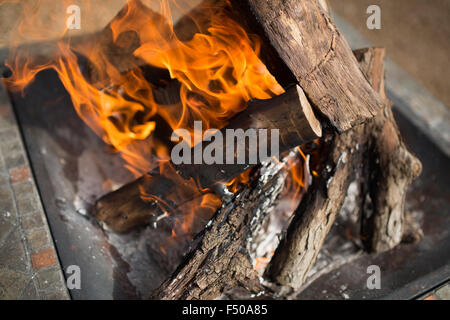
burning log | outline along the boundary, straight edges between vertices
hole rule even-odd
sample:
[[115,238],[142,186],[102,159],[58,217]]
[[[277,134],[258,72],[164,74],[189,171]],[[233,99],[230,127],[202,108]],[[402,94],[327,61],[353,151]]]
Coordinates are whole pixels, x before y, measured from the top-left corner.
[[[284,94],[268,100],[255,100],[250,102],[247,109],[232,119],[227,127],[221,130],[224,137],[227,130],[247,129],[264,130],[279,129],[279,149],[281,153],[291,150],[297,146],[314,140],[322,136],[322,126],[315,116],[308,101],[300,87],[294,86]],[[97,203],[94,214],[99,221],[105,223],[108,228],[116,232],[125,232],[136,226],[148,222],[150,216],[154,214],[156,207],[152,204],[141,199],[141,193],[151,194],[160,199],[166,199],[172,188],[176,188],[177,184],[169,179],[160,175],[157,168],[154,174],[142,178],[100,199]],[[199,182],[202,189],[219,187],[257,164],[237,164],[238,152],[234,154],[234,164],[226,164],[225,158],[218,163],[208,165],[202,164],[172,164],[177,173],[186,180],[193,179]],[[250,148],[248,143],[245,147],[245,159],[249,159],[253,149],[265,148],[271,145],[271,134],[266,141],[258,140],[258,148]],[[232,150],[239,150],[238,142],[235,138]],[[178,204],[174,204],[175,207],[186,201],[192,199],[178,199]],[[195,158],[196,147],[191,149],[191,159]],[[228,150],[226,141],[222,149]],[[202,150],[208,146],[210,142],[203,145]],[[259,163],[267,159],[258,159]]]
[[[262,217],[258,217],[256,213],[266,214],[273,209],[283,189],[287,173],[283,168],[285,164],[276,161],[272,161],[264,165],[258,177],[253,177],[248,186],[239,192],[234,199],[223,206],[208,225],[198,246],[186,257],[184,262],[173,275],[166,280],[153,294],[153,299],[213,299],[220,295],[225,288],[232,288],[237,285],[244,286],[249,292],[258,293],[263,289],[258,280],[258,276],[254,270],[246,249],[247,243],[251,236],[250,227],[255,219],[261,221]],[[284,160],[285,162],[293,155],[292,154]]]
[[[321,176],[308,191],[298,209],[285,237],[273,257],[267,275],[277,283],[299,289],[304,282],[309,271],[312,267],[331,227],[343,204],[349,184],[355,179],[355,174],[361,167],[366,174],[358,178],[367,188],[361,197],[361,204],[370,199],[373,205],[372,211],[364,210],[361,237],[369,252],[379,252],[391,249],[399,244],[402,239],[405,222],[404,204],[408,187],[420,174],[422,166],[419,160],[408,151],[402,140],[393,116],[391,106],[386,106],[382,113],[366,124],[334,138],[330,145],[330,152],[324,155]],[[384,49],[375,48],[359,50],[355,52],[364,73],[378,92],[387,101],[384,89]]]
[[[146,6],[141,1],[133,0],[128,3],[117,15],[110,24],[97,34],[93,35],[89,41],[96,47],[98,51],[103,53],[105,60],[100,59],[96,62],[105,62],[112,65],[117,72],[124,73],[134,70],[139,67],[147,66],[147,62],[133,54],[141,45],[138,32],[139,26],[133,25],[135,29],[120,33],[115,39],[113,29],[117,31],[117,27],[114,26],[115,23],[124,24],[127,14],[130,14],[130,10],[135,10],[141,18],[143,12],[146,16],[146,20],[162,28],[167,34],[167,38],[171,37],[170,32],[174,34],[182,41],[189,40],[195,33],[206,32],[208,25],[208,18],[215,12],[224,10],[227,4],[225,0],[206,0],[193,9],[187,14],[179,19],[175,25],[171,27],[166,17]],[[88,76],[89,82],[94,84],[106,76],[99,74],[100,70],[105,71],[106,67],[93,64],[88,64]],[[154,67],[150,72],[159,73],[164,71]],[[127,19],[133,19],[133,12]]]
[[[386,203],[396,208],[404,208],[406,187],[420,172],[421,166],[419,161],[407,151],[396,130],[394,137],[385,135],[390,131],[373,129],[396,127],[389,105],[386,110],[371,122],[340,135],[336,135],[326,141],[319,163],[322,168],[322,175],[314,182],[303,199],[288,230],[287,235],[279,246],[266,272],[267,276],[278,284],[289,286],[297,289],[302,285],[307,273],[313,265],[326,237],[342,205],[349,185],[362,163],[368,165],[369,160],[383,157],[381,153],[391,154],[388,166],[395,166],[398,170],[395,176],[400,183],[380,188],[393,193]],[[262,210],[267,212],[276,203],[284,177],[272,162],[267,171],[272,178],[267,180],[267,175],[261,174],[257,187],[253,184],[238,193],[234,200],[224,205],[208,226],[199,245],[187,256],[185,261],[174,274],[155,291],[153,298],[162,299],[208,299],[217,297],[224,289],[234,285],[239,285],[254,293],[271,290],[261,285],[251,266],[247,249],[251,240],[251,223]],[[384,49],[364,49],[355,53],[365,74],[380,94],[384,97]],[[385,235],[385,230],[391,230],[386,223],[391,217],[401,224],[404,219],[397,219],[395,211],[381,210],[374,214],[380,228],[380,234]],[[392,153],[392,148],[374,148],[376,141],[385,139],[398,141],[394,149],[400,151]],[[383,237],[374,237],[370,243],[386,245],[387,241],[380,241]],[[380,177],[366,176],[374,187]],[[386,191],[373,194],[386,196]],[[367,152],[372,152],[371,156],[366,157]]]

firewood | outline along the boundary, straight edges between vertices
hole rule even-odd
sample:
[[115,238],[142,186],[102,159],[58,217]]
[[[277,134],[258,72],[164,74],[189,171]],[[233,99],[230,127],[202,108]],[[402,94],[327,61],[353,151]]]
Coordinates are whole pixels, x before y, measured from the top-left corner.
[[[308,101],[300,87],[294,86],[285,93],[272,99],[251,101],[246,109],[231,120],[228,126],[221,130],[224,137],[227,129],[275,129],[279,130],[279,149],[282,153],[304,143],[312,141],[322,136],[322,129],[321,124],[316,118]],[[151,202],[147,202],[141,199],[140,195],[142,191],[155,196],[160,199],[166,199],[173,189],[177,187],[176,183],[165,177],[159,175],[159,170],[155,168],[154,173],[137,180],[112,193],[105,196],[97,202],[94,212],[95,217],[110,229],[116,232],[125,232],[136,226],[141,225],[147,221],[151,215],[155,213],[156,206]],[[193,179],[201,184],[202,189],[211,188],[229,181],[257,164],[237,164],[233,164],[188,164],[172,165],[179,175],[186,180]],[[247,142],[245,152],[246,159],[249,159],[251,150]],[[175,205],[180,204],[192,199],[177,199]],[[195,148],[191,148],[191,159],[194,158]],[[267,145],[271,145],[271,135],[268,135]],[[235,140],[234,151],[239,141]],[[225,142],[223,150],[227,149]],[[259,163],[265,159],[258,159]],[[237,154],[233,154],[236,160]],[[205,143],[204,148],[209,144]]]
[[[388,106],[379,115],[366,125],[370,128],[370,138],[369,151],[371,155],[366,159],[369,173],[367,191],[368,195],[374,209],[363,213],[362,240],[369,252],[382,252],[392,249],[402,241],[405,229],[405,204],[406,194],[409,186],[419,177],[422,171],[422,164],[407,148],[404,143],[392,112],[392,108]],[[384,90],[384,80],[376,70],[381,67],[385,52],[381,49],[374,49],[370,50],[358,50],[355,55],[363,62],[372,61],[366,75],[373,80],[373,84],[378,87],[382,95],[386,96]],[[416,235],[409,234],[409,237],[420,238],[421,230],[415,227]]]
[[258,212],[266,213],[271,211],[277,202],[279,196],[283,190],[287,173],[283,168],[290,158],[297,155],[291,154],[281,162],[271,160],[264,165],[260,175],[253,176],[248,186],[237,193],[235,197],[221,208],[207,227],[202,239],[198,245],[191,253],[187,255],[184,262],[173,275],[166,280],[152,295],[153,299],[215,299],[223,292],[224,288],[232,288],[237,285],[241,285],[250,292],[259,293],[262,289],[245,248],[249,239],[249,230],[252,220]]
[[[360,183],[368,184],[368,191],[361,197],[366,198],[366,194],[372,199],[373,211],[370,215],[366,212],[363,218],[362,239],[368,250],[378,252],[390,249],[399,244],[403,235],[404,205],[407,188],[421,172],[421,162],[407,150],[400,137],[390,106],[386,106],[382,113],[368,123],[333,138],[330,152],[325,156],[320,177],[308,191],[296,213],[285,237],[278,248],[267,271],[267,276],[277,283],[297,289],[301,287],[314,263],[329,231],[344,201],[349,184],[355,177],[355,173],[362,165],[367,174]],[[384,90],[384,49],[375,48],[356,51],[355,54],[365,75],[382,97],[387,100]]]
[[360,143],[365,129],[362,125],[339,136],[334,136],[327,144],[329,151],[322,154],[322,168],[319,172],[320,176],[308,190],[295,214],[284,238],[283,238],[272,259],[269,268],[266,273],[268,277],[276,283],[298,289],[304,282],[309,271],[314,264],[326,238],[342,206],[355,169],[361,161],[362,154],[356,150],[356,144]]
[[[321,157],[319,163],[322,169],[320,178],[316,179],[303,199],[288,230],[287,235],[280,244],[267,272],[269,276],[282,275],[274,279],[276,283],[291,286],[295,288],[300,287],[313,264],[336,217],[346,196],[346,192],[356,169],[363,160],[364,155],[355,144],[361,143],[361,150],[370,128],[368,125],[358,127],[341,135],[336,135],[323,141]],[[249,228],[251,217],[255,214],[257,206],[254,199],[248,199],[246,195],[252,192],[253,186],[243,189],[233,201],[220,210],[213,220],[211,228],[207,229],[201,244],[190,253],[181,267],[154,293],[153,298],[160,299],[207,299],[216,298],[224,289],[234,285],[239,285],[254,293],[263,291],[248,261],[248,243],[242,244],[242,232],[250,233]],[[366,51],[374,54],[361,59],[361,67],[370,80],[383,96],[384,74],[383,64],[384,50],[374,49]],[[274,206],[280,191],[276,188],[275,195],[270,193],[269,205]],[[252,241],[251,237],[247,237],[245,241]],[[273,175],[277,179],[283,178],[278,175]],[[215,266],[222,266],[218,270]],[[232,203],[234,207],[230,209]]]

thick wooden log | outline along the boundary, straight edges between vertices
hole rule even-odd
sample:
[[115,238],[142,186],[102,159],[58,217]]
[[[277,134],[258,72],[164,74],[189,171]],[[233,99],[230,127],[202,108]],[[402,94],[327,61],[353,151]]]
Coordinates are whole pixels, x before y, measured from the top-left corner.
[[[335,137],[329,154],[325,158],[321,176],[308,191],[298,209],[285,237],[278,248],[267,271],[267,276],[277,283],[297,289],[301,287],[314,263],[326,237],[344,201],[349,184],[353,179],[358,168],[364,167],[363,172],[368,172],[361,182],[369,186],[367,193],[374,205],[374,211],[365,214],[362,234],[362,238],[369,250],[377,252],[390,249],[401,242],[403,231],[404,205],[407,188],[411,181],[417,177],[421,170],[420,162],[408,152],[402,141],[389,105],[375,118],[366,124]],[[379,94],[387,100],[384,90],[384,49],[375,48],[356,51],[355,54],[365,75]]]
[[[292,79],[292,75],[304,90],[313,105],[319,109],[339,132],[343,132],[375,116],[385,103],[369,84],[359,69],[358,64],[348,44],[331,20],[327,12],[317,0],[270,0],[232,0],[233,7],[238,8],[241,15],[250,18],[246,25],[253,26],[252,31],[257,33],[263,37],[263,43],[268,44],[275,52],[270,55],[270,61],[264,61],[269,70],[282,83],[282,79],[287,76]],[[266,45],[263,49],[262,60],[270,49]],[[283,63],[287,65],[287,69],[279,66]],[[279,60],[274,59],[278,54]]]
[[[223,137],[227,136],[231,130],[263,130],[268,130],[267,140],[263,143],[269,148],[273,143],[279,145],[280,154],[305,143],[314,141],[322,136],[322,125],[315,116],[307,98],[299,86],[293,86],[282,95],[266,100],[254,100],[249,103],[247,109],[233,118],[227,126],[221,132]],[[207,188],[218,183],[225,183],[257,164],[250,165],[248,160],[250,155],[255,152],[257,153],[263,141],[259,139],[258,146],[251,146],[251,142],[245,144],[245,164],[238,164],[237,154],[235,151],[233,165],[226,164],[226,150],[237,150],[241,147],[242,141],[234,140],[232,147],[224,140],[223,150],[224,154],[220,162],[225,164],[190,164],[175,165],[177,172],[185,179],[196,178],[202,187]],[[279,134],[279,141],[274,139],[272,130],[277,130]],[[194,159],[195,147],[190,158]],[[259,163],[268,159],[257,159]]]
[[[314,115],[309,103],[300,87],[294,86],[287,90],[283,95],[267,100],[251,101],[246,109],[230,121],[229,125],[220,131],[225,138],[227,130],[243,129],[263,129],[270,130],[275,129],[279,131],[279,151],[282,153],[304,143],[312,141],[322,136],[322,128],[320,123]],[[166,199],[179,182],[175,182],[170,179],[159,174],[159,170],[155,169],[153,174],[145,176],[102,198],[97,202],[94,212],[96,218],[110,229],[116,232],[125,232],[148,221],[149,217],[154,214],[157,207],[152,201],[148,202],[139,197],[141,193],[152,195],[159,199]],[[257,164],[249,164],[248,160],[243,164],[237,164],[237,158],[239,154],[234,152],[234,164],[188,164],[172,165],[179,175],[186,180],[193,179],[199,182],[203,189],[216,187],[231,180]],[[251,148],[247,142],[244,150],[246,160],[250,158],[250,152],[258,152],[259,147]],[[171,203],[175,207],[190,199],[174,199]],[[236,150],[240,147],[239,142],[235,138],[232,150]],[[272,134],[268,134],[265,145],[270,147]],[[195,147],[191,151],[191,159],[195,158]],[[229,149],[225,140],[223,150]],[[226,152],[224,152],[222,163],[225,163]],[[259,158],[258,163],[267,160]],[[205,143],[202,149],[207,147],[209,143]]]
[[291,158],[299,155],[291,154],[281,162],[271,160],[264,165],[258,177],[253,176],[248,186],[237,193],[231,201],[224,204],[207,227],[202,239],[198,245],[190,254],[186,256],[185,261],[172,276],[167,279],[153,294],[153,299],[213,299],[218,297],[225,289],[240,286],[255,294],[261,292],[262,288],[251,263],[246,249],[249,238],[251,221],[259,213],[270,212],[274,207],[284,187],[287,173],[283,168]]
[[354,129],[329,139],[322,155],[320,169],[316,169],[320,176],[308,190],[294,216],[285,236],[282,240],[272,259],[266,274],[269,279],[278,284],[298,289],[305,281],[307,274],[314,264],[326,238],[342,206],[355,169],[361,161],[361,153],[356,150],[356,144],[361,143],[360,139],[363,135],[364,127],[360,126]]
[[[411,230],[412,221],[406,221],[405,212],[405,201],[408,188],[420,174],[422,170],[422,163],[406,148],[393,115],[391,107],[386,107],[383,112],[366,125],[370,127],[370,135],[369,152],[371,156],[367,158],[367,171],[371,175],[367,177],[367,199],[371,199],[372,209],[363,211],[362,224],[362,241],[369,252],[381,252],[389,250],[400,244],[404,236],[406,229]],[[378,89],[382,96],[386,97],[384,90],[384,67],[383,63],[386,52],[382,49],[365,49],[354,52],[366,71],[366,75],[372,80],[374,87]],[[415,228],[415,236],[410,230],[407,237],[420,238],[420,228]],[[377,71],[381,69],[383,73]]]

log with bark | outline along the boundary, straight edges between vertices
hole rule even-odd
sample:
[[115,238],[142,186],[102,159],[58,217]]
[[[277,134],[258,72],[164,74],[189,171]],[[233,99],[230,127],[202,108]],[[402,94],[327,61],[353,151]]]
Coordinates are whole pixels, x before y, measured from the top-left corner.
[[[201,189],[222,189],[223,185],[242,173],[266,160],[258,157],[258,163],[250,164],[248,159],[263,148],[270,148],[272,141],[272,128],[279,131],[279,152],[283,153],[297,146],[322,137],[322,125],[316,117],[305,95],[299,86],[293,86],[283,94],[268,100],[252,100],[243,112],[231,119],[229,124],[220,131],[225,138],[227,130],[245,130],[249,129],[262,130],[267,130],[267,139],[258,139],[258,146],[250,146],[250,143],[245,143],[245,149],[241,150],[246,160],[244,164],[238,164],[238,159],[240,155],[238,151],[242,147],[236,139],[233,140],[233,146],[227,146],[227,141],[224,141],[223,150],[233,150],[234,159],[233,164],[226,164],[226,152],[223,152],[222,159],[213,164],[171,164],[175,171],[187,182],[192,179],[200,184]],[[95,217],[110,230],[117,232],[126,232],[137,226],[144,225],[149,222],[149,218],[157,213],[158,209],[154,201],[145,200],[141,195],[145,194],[152,195],[154,199],[162,199],[165,203],[169,203],[175,209],[199,194],[193,193],[182,199],[169,199],[174,190],[178,187],[181,179],[176,181],[160,173],[160,169],[158,168],[151,173],[102,198],[97,202],[94,213]],[[216,141],[212,138],[210,142],[202,142],[198,149],[203,150]],[[191,149],[190,159],[195,159],[196,147]]]
[[[362,240],[369,252],[381,252],[389,250],[397,246],[406,236],[418,240],[421,236],[421,230],[413,226],[416,223],[405,216],[405,201],[408,188],[420,175],[422,171],[422,163],[408,149],[404,143],[392,112],[391,102],[381,113],[367,124],[369,132],[367,148],[370,156],[365,158],[367,167],[365,179],[367,183],[365,192],[366,196],[363,203],[363,208],[370,208],[364,211],[362,219]],[[354,53],[361,62],[362,68],[366,68],[366,75],[371,79],[374,86],[387,101],[384,84],[384,64],[385,50],[379,48],[370,50],[359,50]],[[366,205],[366,201],[370,202],[371,206]],[[380,68],[383,72],[379,72]]]
[[[324,156],[321,175],[309,189],[295,215],[285,237],[278,248],[267,271],[267,276],[276,283],[296,289],[301,287],[310,271],[344,201],[349,184],[357,178],[360,185],[364,186],[360,201],[363,212],[361,238],[369,252],[379,252],[391,249],[401,242],[403,235],[405,216],[404,208],[406,193],[409,185],[421,174],[421,162],[408,151],[402,140],[389,104],[377,117],[365,124],[332,139],[330,152]],[[382,97],[387,100],[384,89],[384,64],[385,50],[380,48],[357,50],[355,54],[365,75]],[[358,172],[366,173],[357,177]],[[367,205],[368,200],[372,205]]]
[[153,294],[153,299],[215,299],[227,288],[232,288],[236,286],[241,286],[251,293],[258,294],[263,288],[260,283],[247,250],[248,240],[252,238],[251,226],[255,220],[260,221],[273,209],[283,189],[287,173],[284,167],[290,159],[299,155],[291,154],[281,162],[272,160],[264,164],[260,171],[252,177],[247,187],[237,193],[231,201],[225,203],[207,226],[200,242],[196,248],[186,256],[185,260],[173,275],[166,280]]
[[[332,125],[341,133],[359,124],[376,115],[384,104],[379,96],[368,83],[358,68],[358,64],[348,44],[331,20],[330,16],[317,0],[305,0],[301,1],[291,0],[232,0],[234,7],[239,8],[239,12],[249,18],[245,20],[253,32],[259,34],[266,45],[262,50],[262,58],[268,68],[280,83],[285,83],[286,77],[290,82],[294,78],[304,90],[311,102],[330,120]],[[264,59],[270,51],[272,59]],[[284,63],[285,68],[281,67]]]

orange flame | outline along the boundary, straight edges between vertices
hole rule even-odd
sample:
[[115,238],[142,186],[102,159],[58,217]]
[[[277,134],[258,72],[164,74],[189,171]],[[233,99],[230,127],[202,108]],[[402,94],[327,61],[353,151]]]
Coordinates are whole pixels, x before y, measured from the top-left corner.
[[[176,30],[175,10],[185,13],[192,9],[192,1],[164,0],[128,0],[126,6],[122,11],[99,36],[80,43],[72,40],[65,25],[58,30],[47,30],[41,15],[41,0],[32,5],[28,2],[20,2],[26,18],[18,25],[16,34],[12,35],[12,39],[25,38],[29,41],[60,39],[54,47],[55,53],[50,59],[34,58],[30,51],[11,41],[11,56],[7,63],[13,74],[6,80],[10,90],[22,90],[33,81],[38,72],[48,69],[55,70],[68,93],[78,114],[89,127],[108,144],[114,147],[128,163],[128,169],[137,176],[143,175],[156,166],[155,160],[161,164],[161,173],[166,175],[170,171],[165,164],[169,158],[168,148],[155,137],[160,125],[155,119],[160,117],[174,130],[181,128],[193,131],[194,120],[203,121],[203,130],[224,127],[230,118],[243,110],[250,99],[267,99],[285,92],[259,58],[260,41],[257,37],[249,35],[237,22],[213,6],[204,6],[195,16],[189,14],[189,20],[195,31],[188,35],[183,28]],[[167,70],[172,81],[179,81],[179,103],[163,104],[154,96],[157,88],[137,65],[138,60],[152,67]],[[210,216],[220,205],[220,200],[215,196],[202,194],[183,208],[184,213],[174,234],[188,233],[195,224],[194,216]],[[131,53],[130,65],[125,71],[114,64],[110,57],[109,46],[104,44],[104,35],[110,33],[116,48],[128,49],[131,45],[126,35],[134,34],[139,44]],[[296,195],[303,186],[303,166],[294,166],[291,171],[294,182],[298,185]],[[198,187],[193,180],[183,186],[173,197],[198,192]],[[236,193],[239,184],[249,182],[250,170],[227,184]],[[92,73],[88,79],[80,67],[79,56],[87,57]],[[142,189],[142,197],[150,201],[159,199]],[[160,208],[169,214],[168,205],[160,201]],[[63,1],[67,6],[70,1]]]
[[253,268],[258,274],[262,275],[266,268],[270,262],[274,254],[274,251],[270,251],[267,255],[268,256],[261,257],[257,257],[255,258],[255,262]]
[[225,184],[229,190],[230,192],[235,193],[238,191],[240,186],[243,185],[247,184],[250,180],[250,175],[252,171],[252,169],[249,169],[237,177]]
[[[152,119],[156,114],[166,120],[173,130],[181,127],[192,130],[193,120],[202,120],[204,130],[223,127],[230,118],[245,108],[246,102],[253,98],[266,99],[281,94],[283,90],[258,57],[260,48],[259,38],[249,36],[239,24],[219,10],[206,7],[194,23],[208,26],[185,41],[180,40],[174,29],[172,6],[182,6],[175,0],[156,0],[147,2],[159,7],[161,12],[157,13],[143,5],[141,1],[129,0],[123,12],[110,23],[113,41],[120,45],[119,36],[128,32],[136,33],[141,43],[133,55],[154,67],[168,70],[172,79],[178,80],[181,84],[179,105],[173,107],[157,104],[153,94],[153,87],[145,78],[139,68],[123,73],[110,62],[105,46],[100,45],[101,40],[80,44],[72,44],[68,41],[59,41],[57,58],[35,66],[32,59],[21,59],[23,54],[15,56],[8,64],[14,75],[8,80],[10,88],[21,89],[33,80],[36,74],[45,69],[54,69],[69,93],[75,108],[82,119],[106,142],[118,150],[137,174],[143,174],[153,167],[152,155],[157,147],[151,136],[158,127]],[[76,53],[87,57],[97,72],[98,79],[93,84],[81,73]],[[44,35],[40,34],[34,37],[41,39]],[[29,21],[21,25],[30,25]]]

